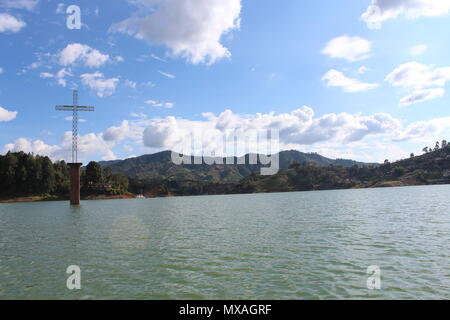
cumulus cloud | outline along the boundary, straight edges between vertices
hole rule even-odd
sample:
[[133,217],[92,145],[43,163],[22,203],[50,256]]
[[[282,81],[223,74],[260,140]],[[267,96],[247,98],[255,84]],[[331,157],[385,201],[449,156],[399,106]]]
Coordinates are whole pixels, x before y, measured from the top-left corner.
[[105,97],[110,96],[114,93],[119,82],[118,78],[105,79],[103,74],[99,72],[94,73],[90,73],[82,74],[80,77],[83,84],[94,90],[99,97]]
[[404,16],[409,19],[415,19],[424,16],[438,16],[448,14],[450,7],[450,2],[447,0],[372,0],[372,3],[362,15],[361,18],[366,22],[368,27],[372,29],[379,29],[384,21],[394,19],[400,16]]
[[412,123],[402,130],[397,131],[393,140],[397,142],[403,142],[407,141],[422,142],[428,143],[431,141],[440,141],[442,138],[447,136],[450,129],[450,117],[446,117],[442,118],[438,118],[427,121],[420,121]]
[[90,46],[77,43],[73,43],[66,46],[59,54],[59,63],[64,66],[74,65],[75,63],[80,62],[86,66],[92,68],[96,68],[101,66],[110,61],[110,56],[102,53],[96,49],[91,48]]
[[222,137],[238,131],[249,136],[251,132],[275,129],[280,132],[280,146],[295,146],[299,148],[306,145],[311,145],[322,142],[349,143],[362,140],[366,137],[389,133],[400,128],[401,124],[398,120],[387,114],[381,113],[370,116],[344,113],[336,114],[328,114],[321,117],[315,117],[313,109],[306,105],[290,113],[278,114],[273,113],[265,114],[240,115],[227,110],[219,115],[208,113],[203,114],[203,120],[195,121],[169,116],[170,117],[149,120],[147,127],[144,132],[143,141],[146,146],[151,148],[170,149],[181,151],[184,146],[190,143],[191,135],[196,131],[201,132],[204,138],[202,142],[205,148],[214,149],[217,155],[221,153],[219,141]]
[[230,57],[232,53],[220,43],[222,36],[240,27],[241,0],[136,0],[132,2],[139,7],[140,11],[132,17],[112,26],[111,30],[115,32],[122,32],[143,40],[168,47],[174,56],[184,58],[191,63],[196,64],[201,63],[212,64],[220,59]]
[[0,3],[0,7],[11,9],[21,9],[32,10],[38,5],[39,1],[40,0],[1,0]]
[[10,144],[6,144],[3,149],[3,153],[12,152],[18,152],[22,151],[26,153],[34,153],[36,154],[50,156],[56,152],[60,151],[62,149],[58,146],[47,145],[44,141],[40,140],[33,140],[25,138],[18,138],[14,143]]
[[[255,133],[275,129],[279,131],[280,145],[281,150],[295,149],[316,152],[331,157],[343,157],[369,161],[383,161],[387,154],[400,158],[409,155],[395,144],[402,141],[427,142],[442,139],[450,128],[450,117],[412,123],[404,127],[399,120],[386,113],[379,113],[370,115],[342,113],[331,113],[316,117],[313,109],[306,105],[291,112],[278,114],[273,112],[264,114],[259,113],[243,115],[227,110],[217,115],[213,113],[203,113],[202,119],[194,120],[172,117],[147,119],[143,117],[133,120],[124,120],[120,125],[109,128],[103,133],[92,133],[79,137],[79,146],[80,160],[100,157],[104,160],[116,159],[113,149],[121,143],[129,149],[133,144],[138,148],[144,145],[153,151],[172,150],[184,153],[189,152],[194,153],[207,150],[218,156],[224,155],[222,142],[233,143],[236,132],[245,137],[250,137]],[[65,132],[60,145],[49,145],[41,140],[22,138],[4,146],[3,151],[26,151],[49,156],[54,160],[70,160],[71,150],[71,132]],[[249,152],[267,152],[254,140],[250,139],[245,149],[237,150],[238,155]],[[191,143],[191,136],[198,133],[202,139],[195,149],[185,150]],[[227,147],[227,155],[234,154],[234,149]]]
[[450,67],[436,68],[416,62],[410,62],[401,65],[387,75],[385,80],[395,87],[403,87],[409,94],[409,95],[401,99],[400,105],[405,106],[441,97],[445,94],[445,90],[442,88],[450,79]]
[[7,32],[17,33],[18,32],[23,29],[26,25],[27,24],[23,21],[9,14],[4,13],[0,13],[0,33]]
[[[62,137],[61,144],[57,145],[50,145],[41,140],[35,140],[27,138],[19,138],[14,143],[6,144],[3,148],[3,153],[7,153],[8,151],[15,152],[22,151],[28,153],[33,153],[50,157],[53,161],[60,160],[71,161],[72,139],[72,132],[66,132]],[[96,156],[102,157],[102,160],[115,160],[116,157],[111,149],[113,145],[109,145],[103,138],[101,134],[90,133],[85,135],[79,136],[78,143],[78,152],[80,160],[84,160],[89,157]]]
[[368,58],[371,50],[371,42],[367,40],[360,37],[352,37],[345,35],[335,38],[328,42],[324,49],[322,50],[322,54],[327,55],[332,58],[337,58],[344,59],[351,62],[362,60]]
[[0,122],[5,122],[10,121],[15,119],[17,115],[17,112],[13,111],[8,111],[10,110],[5,109],[2,107],[0,107]]
[[342,72],[332,69],[325,74],[322,78],[322,81],[326,81],[326,87],[341,87],[344,91],[349,93],[366,91],[374,89],[378,87],[378,84],[366,83],[360,81],[356,79],[346,77]]
[[114,126],[108,129],[104,132],[103,137],[105,141],[118,142],[123,140],[129,138],[139,139],[142,129],[137,126],[131,126],[129,122],[130,121],[124,120],[121,124],[120,126]]

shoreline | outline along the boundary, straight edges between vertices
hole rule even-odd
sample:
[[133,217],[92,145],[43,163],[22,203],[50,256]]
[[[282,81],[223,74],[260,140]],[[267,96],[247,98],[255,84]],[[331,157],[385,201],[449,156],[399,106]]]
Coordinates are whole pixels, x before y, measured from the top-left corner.
[[[57,197],[32,196],[31,196],[27,197],[20,197],[8,199],[4,199],[0,200],[0,204],[15,203],[21,203],[42,202],[50,202],[65,201],[69,201],[69,198]],[[82,197],[81,201],[104,200],[113,200],[134,199],[138,196],[129,194],[124,195],[120,195],[112,196],[103,195],[93,196]]]
[[[373,189],[388,188],[410,187],[417,186],[450,185],[450,183],[414,184],[405,184],[399,181],[391,181],[391,182],[368,186],[362,186],[350,188],[317,189],[311,190],[303,190],[303,192],[318,191],[347,190]],[[47,202],[60,201],[69,201],[68,198],[49,197],[37,196],[31,196],[27,197],[20,197],[4,200],[0,200],[0,204],[15,203]],[[155,195],[147,196],[143,199],[166,198],[176,197],[195,196],[233,195],[248,194],[256,194],[279,193],[302,192],[302,190],[289,190],[291,191],[275,192],[264,192],[242,193],[199,194],[187,195],[182,195],[178,196],[173,194],[165,195]],[[118,195],[114,196],[102,195],[82,197],[81,201],[110,200],[115,200],[138,199],[137,195],[131,194],[125,194],[123,195]]]

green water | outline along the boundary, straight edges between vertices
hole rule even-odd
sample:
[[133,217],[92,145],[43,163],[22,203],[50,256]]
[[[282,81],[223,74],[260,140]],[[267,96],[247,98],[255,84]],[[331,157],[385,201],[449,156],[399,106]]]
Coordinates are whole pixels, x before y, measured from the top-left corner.
[[[80,208],[71,208],[64,202],[0,204],[0,299],[301,299],[450,299],[450,186],[420,187],[245,195],[167,198],[160,199],[99,201],[85,201]],[[81,290],[68,291],[66,268],[77,264],[81,269]],[[374,264],[381,268],[381,290],[368,290],[366,269]]]

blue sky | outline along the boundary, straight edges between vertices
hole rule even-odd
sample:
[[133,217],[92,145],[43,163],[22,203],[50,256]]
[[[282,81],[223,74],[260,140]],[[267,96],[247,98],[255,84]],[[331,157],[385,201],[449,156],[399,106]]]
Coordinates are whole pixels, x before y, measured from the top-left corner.
[[[434,146],[435,140],[450,139],[450,120],[447,91],[450,73],[448,32],[450,28],[449,3],[435,0],[346,0],[338,1],[324,0],[286,1],[263,0],[121,0],[102,1],[0,0],[0,153],[20,150],[48,155],[54,159],[70,159],[70,115],[54,111],[54,105],[71,103],[71,89],[78,88],[81,104],[96,106],[96,113],[80,114],[80,157],[83,161],[122,158],[169,149],[176,149],[196,126],[200,126],[205,136],[229,133],[237,129],[245,130],[275,128],[280,130],[280,148],[319,153],[334,158],[340,157],[366,161],[393,160],[408,157],[410,152],[420,153],[424,146]],[[68,29],[66,8],[76,4],[81,10],[82,29]]]

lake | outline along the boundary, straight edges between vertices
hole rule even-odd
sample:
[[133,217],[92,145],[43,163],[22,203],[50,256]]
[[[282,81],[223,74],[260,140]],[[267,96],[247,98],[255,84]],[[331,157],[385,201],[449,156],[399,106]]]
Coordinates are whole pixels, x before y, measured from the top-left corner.
[[[0,204],[0,299],[7,299],[450,299],[450,186],[437,186],[263,194],[187,197],[132,200],[84,201],[80,208],[70,207],[67,202]],[[81,290],[68,290],[65,283],[70,275],[65,272],[73,264],[81,269]],[[368,266],[376,266],[380,271],[380,289],[368,290]]]

